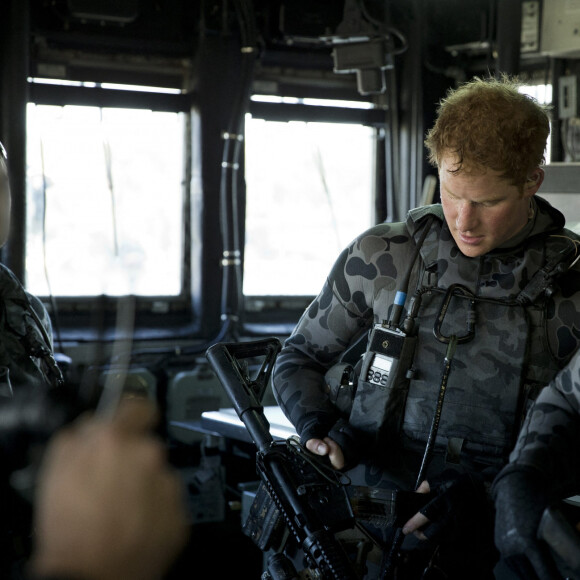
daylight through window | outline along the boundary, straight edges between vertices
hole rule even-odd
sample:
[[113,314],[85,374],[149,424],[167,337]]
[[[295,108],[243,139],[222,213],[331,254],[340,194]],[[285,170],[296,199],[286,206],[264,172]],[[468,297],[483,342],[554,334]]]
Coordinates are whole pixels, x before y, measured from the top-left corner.
[[313,295],[319,291],[338,253],[355,237],[371,225],[373,200],[373,168],[375,132],[372,128],[355,124],[304,122],[272,122],[248,116],[246,120],[246,172],[247,194],[244,279],[244,294],[254,296],[277,295]]
[[81,106],[52,106],[28,104],[27,173],[26,283],[29,290],[37,295],[79,296],[105,294],[115,296],[127,294],[150,296],[179,294],[181,290],[184,114],[131,109],[104,108]]

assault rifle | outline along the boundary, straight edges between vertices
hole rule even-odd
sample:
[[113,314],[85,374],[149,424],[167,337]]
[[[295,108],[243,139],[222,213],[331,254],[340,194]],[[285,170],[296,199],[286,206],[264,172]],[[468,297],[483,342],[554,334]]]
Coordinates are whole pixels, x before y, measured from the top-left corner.
[[[314,571],[321,580],[355,580],[358,576],[343,546],[337,538],[336,533],[354,527],[354,518],[350,502],[338,475],[326,460],[312,454],[293,438],[284,441],[272,439],[261,402],[269,380],[275,359],[282,346],[276,338],[270,338],[256,341],[236,343],[218,343],[208,349],[206,355],[211,365],[231,400],[240,419],[244,424],[257,448],[257,469],[261,483],[243,530],[261,550],[271,553],[263,579],[288,580],[312,576],[300,576],[292,560],[302,552],[308,569]],[[247,360],[265,357],[255,379],[248,376]]]
[[[405,491],[356,486],[342,480],[340,474],[332,468],[327,458],[312,454],[295,438],[274,441],[261,402],[282,344],[275,337],[260,340],[236,343],[218,343],[206,350],[206,356],[232,402],[236,412],[257,448],[257,471],[260,478],[260,485],[243,530],[263,552],[269,553],[268,568],[261,580],[288,580],[316,578],[320,580],[356,580],[365,576],[368,551],[377,548],[384,553],[389,549],[368,533],[362,524],[367,523],[377,527],[400,527],[428,500],[428,495]],[[262,363],[254,379],[250,378],[248,360],[257,368],[257,358],[262,358]],[[297,573],[294,563],[302,558],[306,567]]]

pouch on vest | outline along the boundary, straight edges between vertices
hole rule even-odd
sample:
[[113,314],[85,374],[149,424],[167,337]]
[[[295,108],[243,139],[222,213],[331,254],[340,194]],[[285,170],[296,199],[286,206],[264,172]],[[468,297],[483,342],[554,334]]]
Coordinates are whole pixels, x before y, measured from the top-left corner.
[[382,324],[376,324],[371,333],[368,350],[363,358],[358,384],[349,419],[349,423],[360,430],[373,435],[382,441],[384,437],[388,439],[399,431],[404,412],[409,383],[409,372],[411,368],[417,340],[417,336],[410,336],[398,330],[385,328]]
[[330,402],[339,410],[341,414],[347,417],[351,409],[357,382],[356,375],[354,368],[351,364],[344,362],[335,365],[329,369],[325,375],[325,383],[328,390]]

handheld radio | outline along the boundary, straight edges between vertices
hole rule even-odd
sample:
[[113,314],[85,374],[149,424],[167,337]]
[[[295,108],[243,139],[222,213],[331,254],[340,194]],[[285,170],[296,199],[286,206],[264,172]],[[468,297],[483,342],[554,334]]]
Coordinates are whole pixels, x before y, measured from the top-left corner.
[[413,360],[417,339],[414,324],[422,294],[426,289],[419,290],[414,296],[405,321],[400,326],[400,320],[406,300],[412,270],[420,249],[430,229],[432,218],[425,227],[417,244],[408,269],[395,296],[390,319],[374,325],[370,333],[367,350],[363,358],[360,375],[349,419],[351,425],[373,436],[377,442],[395,438],[403,418],[409,382],[413,375]]

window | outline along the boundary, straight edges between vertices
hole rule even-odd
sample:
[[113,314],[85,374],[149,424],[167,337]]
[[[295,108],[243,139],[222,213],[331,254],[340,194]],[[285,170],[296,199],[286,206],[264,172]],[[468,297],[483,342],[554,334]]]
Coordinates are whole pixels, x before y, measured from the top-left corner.
[[580,235],[580,191],[564,193],[545,191],[546,187],[544,185],[538,194],[552,205],[562,212],[566,219],[566,227]]
[[348,243],[372,224],[375,129],[358,124],[290,121],[277,122],[254,118],[248,115],[246,119],[245,150],[247,199],[244,280],[244,294],[250,296],[305,296],[318,294],[335,259]]
[[105,108],[90,106],[58,106],[29,104],[27,124],[27,196],[26,257],[27,287],[33,294],[65,296],[112,295],[172,296],[181,293],[182,243],[184,114],[137,109]]
[[[578,201],[579,193],[576,182],[575,175],[568,175],[568,168],[565,163],[551,163],[551,134],[548,140],[546,154],[546,175],[545,180],[538,194],[563,213],[566,218],[566,227],[580,234],[580,205]],[[561,122],[561,131],[566,158],[565,162],[576,161],[573,149],[574,132],[577,119],[566,119]],[[553,95],[553,88],[551,84],[538,84],[521,86],[521,91],[535,98],[541,103],[548,104],[552,103]],[[553,119],[552,123],[559,121]],[[569,148],[572,143],[572,150]]]
[[[548,84],[525,84],[520,87],[520,92],[536,99],[539,104],[552,104],[552,85]],[[548,137],[545,153],[546,164],[550,163],[551,159],[551,133]]]

